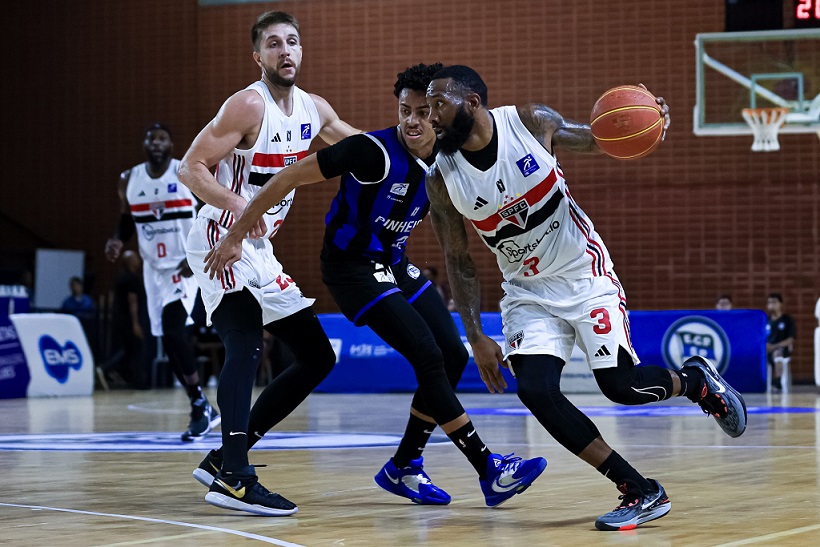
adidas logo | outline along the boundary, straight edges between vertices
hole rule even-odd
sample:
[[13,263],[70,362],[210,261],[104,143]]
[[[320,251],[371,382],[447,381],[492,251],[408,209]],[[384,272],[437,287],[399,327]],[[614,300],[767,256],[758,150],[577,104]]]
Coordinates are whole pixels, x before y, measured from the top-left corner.
[[139,192],[138,197],[143,197],[145,196],[145,192],[144,191],[140,191],[140,194]]
[[605,345],[602,345],[594,355],[594,357],[598,357],[611,356],[610,352]]
[[478,196],[475,202],[474,206],[474,210],[477,210],[481,208],[485,205],[487,205],[488,201],[483,198],[484,197]]
[[276,143],[280,143],[281,141],[281,139],[279,133],[276,133],[275,137],[272,140],[272,142]]

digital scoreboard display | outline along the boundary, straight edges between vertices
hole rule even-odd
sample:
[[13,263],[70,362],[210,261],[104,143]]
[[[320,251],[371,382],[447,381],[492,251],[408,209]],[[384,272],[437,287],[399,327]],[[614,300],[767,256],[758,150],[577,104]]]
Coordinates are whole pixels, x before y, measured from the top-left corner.
[[794,0],[794,6],[795,28],[820,28],[820,0]]

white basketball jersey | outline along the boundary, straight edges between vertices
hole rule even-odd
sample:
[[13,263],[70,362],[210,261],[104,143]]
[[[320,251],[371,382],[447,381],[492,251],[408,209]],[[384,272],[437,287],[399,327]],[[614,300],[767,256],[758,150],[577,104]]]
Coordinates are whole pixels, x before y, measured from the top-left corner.
[[515,105],[492,109],[498,135],[498,154],[496,163],[486,171],[480,171],[468,162],[459,151],[452,155],[438,154],[436,163],[443,177],[450,197],[457,210],[470,221],[486,245],[496,254],[497,262],[505,280],[555,276],[578,278],[604,275],[613,267],[608,252],[590,220],[572,199],[557,161],[520,121]]
[[159,178],[152,178],[148,173],[145,162],[131,168],[126,190],[126,196],[136,227],[140,253],[144,261],[155,268],[174,268],[186,257],[185,243],[196,214],[196,199],[190,190],[178,180],[179,159],[172,159],[168,168]]
[[[298,87],[293,87],[293,108],[291,116],[286,116],[275,102],[266,84],[258,80],[247,88],[258,92],[265,100],[265,110],[258,138],[253,147],[247,150],[235,149],[218,163],[215,176],[218,183],[250,201],[270,177],[285,167],[307,156],[311,142],[321,129],[321,119],[312,98]],[[279,228],[293,203],[295,190],[264,214],[267,227],[265,237],[271,237]],[[207,204],[200,211],[200,216],[214,220],[225,228],[229,228],[234,222],[234,214]]]

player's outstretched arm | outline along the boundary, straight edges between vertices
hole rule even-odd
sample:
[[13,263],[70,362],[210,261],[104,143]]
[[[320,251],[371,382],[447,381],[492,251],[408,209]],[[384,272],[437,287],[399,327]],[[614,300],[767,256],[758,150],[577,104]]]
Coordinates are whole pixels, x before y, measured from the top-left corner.
[[480,283],[475,265],[469,253],[467,236],[462,215],[454,207],[440,174],[434,165],[428,172],[426,183],[426,190],[431,203],[431,219],[434,232],[444,251],[448,277],[454,300],[464,325],[467,338],[471,345],[475,361],[482,379],[490,393],[496,392],[502,393],[507,386],[498,364],[503,362],[503,353],[498,345],[483,333],[480,314]]
[[361,131],[351,126],[340,118],[331,105],[323,98],[314,94],[310,94],[319,113],[322,124],[322,128],[319,135],[326,143],[332,145],[353,134],[361,133]]
[[128,181],[130,177],[130,168],[121,173],[117,183],[117,188],[119,203],[120,205],[119,210],[120,214],[117,228],[113,236],[107,240],[105,247],[105,256],[110,262],[114,262],[119,256],[123,247],[124,242],[127,242],[133,235],[135,231],[135,227],[126,194]]
[[259,222],[263,222],[263,214],[290,193],[296,187],[325,180],[320,168],[315,154],[293,164],[280,171],[265,183],[259,192],[248,202],[246,207],[236,215],[236,219],[224,237],[220,239],[205,257],[205,272],[209,273],[211,279],[215,276],[220,280],[223,271],[241,258],[241,243],[247,233]]
[[551,153],[554,147],[558,147],[578,153],[591,154],[602,154],[592,135],[590,126],[565,119],[555,110],[543,104],[532,103],[518,108],[519,117],[527,128],[544,146]]

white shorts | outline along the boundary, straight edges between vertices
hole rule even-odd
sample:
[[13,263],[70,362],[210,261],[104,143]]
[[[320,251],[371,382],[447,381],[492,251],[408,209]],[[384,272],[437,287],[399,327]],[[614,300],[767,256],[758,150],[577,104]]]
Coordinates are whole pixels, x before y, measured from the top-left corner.
[[180,299],[188,315],[186,324],[191,325],[193,321],[190,316],[194,306],[196,296],[197,286],[195,279],[191,277],[186,278],[179,274],[179,268],[155,268],[147,262],[143,262],[143,275],[148,312],[151,324],[152,336],[163,336],[162,321],[162,311],[164,307]]
[[197,218],[188,236],[186,247],[189,264],[200,288],[207,315],[207,324],[211,325],[211,317],[226,293],[235,292],[247,288],[259,303],[262,310],[263,325],[289,316],[312,305],[316,300],[303,297],[300,290],[290,277],[284,272],[281,265],[274,256],[271,243],[267,238],[252,240],[248,239],[242,240],[242,258],[224,271],[222,279],[209,279],[208,274],[204,272],[204,260],[206,255],[219,239],[228,231],[211,218]]
[[618,347],[623,347],[630,352],[634,363],[640,362],[631,345],[624,292],[613,271],[605,276],[570,280],[554,278],[525,279],[502,283],[505,295],[501,302],[503,332],[506,340],[505,357],[515,354],[543,354],[554,355],[568,363],[575,343],[586,355],[591,370],[617,366]]

